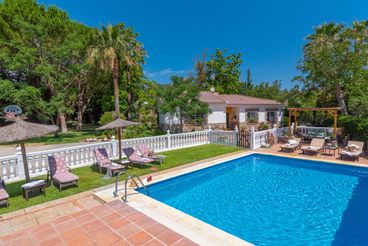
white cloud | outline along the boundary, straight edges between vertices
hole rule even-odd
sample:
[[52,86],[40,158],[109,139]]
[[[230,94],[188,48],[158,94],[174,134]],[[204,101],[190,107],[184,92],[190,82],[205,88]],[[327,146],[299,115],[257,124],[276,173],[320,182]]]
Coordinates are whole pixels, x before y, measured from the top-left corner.
[[165,69],[153,72],[147,71],[145,70],[144,72],[146,76],[150,79],[155,80],[158,82],[168,82],[170,81],[170,77],[174,75],[184,76],[188,75],[191,71],[192,70],[174,70],[170,68],[165,68]]

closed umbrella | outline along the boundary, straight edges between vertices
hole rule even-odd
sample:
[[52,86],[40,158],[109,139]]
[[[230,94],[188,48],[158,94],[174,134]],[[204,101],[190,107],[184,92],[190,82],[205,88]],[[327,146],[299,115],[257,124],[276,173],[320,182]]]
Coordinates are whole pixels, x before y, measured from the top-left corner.
[[59,128],[54,125],[47,125],[28,122],[24,120],[20,117],[13,115],[7,115],[7,121],[12,121],[13,123],[0,128],[0,143],[18,142],[21,147],[24,168],[25,172],[26,180],[28,183],[30,180],[28,164],[26,153],[25,144],[25,140],[40,137],[56,132]]
[[123,120],[120,118],[116,118],[115,120],[105,125],[98,128],[96,129],[99,130],[108,130],[117,129],[118,133],[119,147],[119,160],[120,160],[122,155],[121,140],[121,129],[124,128],[131,126],[139,125],[140,123],[124,120]]

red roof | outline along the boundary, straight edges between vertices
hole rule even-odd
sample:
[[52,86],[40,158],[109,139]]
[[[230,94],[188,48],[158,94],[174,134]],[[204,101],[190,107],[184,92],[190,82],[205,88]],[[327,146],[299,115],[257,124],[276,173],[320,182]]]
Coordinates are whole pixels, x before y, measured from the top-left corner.
[[260,98],[247,96],[239,95],[222,94],[214,93],[206,91],[202,91],[201,93],[200,91],[200,100],[204,102],[211,103],[221,103],[236,105],[275,105],[282,106],[283,104],[274,100]]

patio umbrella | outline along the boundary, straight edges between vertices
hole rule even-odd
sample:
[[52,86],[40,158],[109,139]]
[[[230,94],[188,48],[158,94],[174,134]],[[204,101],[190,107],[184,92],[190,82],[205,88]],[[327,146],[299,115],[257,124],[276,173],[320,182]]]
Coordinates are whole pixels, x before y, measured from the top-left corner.
[[96,129],[99,130],[108,130],[117,129],[118,133],[119,147],[119,160],[120,160],[122,155],[121,150],[122,152],[121,143],[121,129],[124,128],[131,126],[140,125],[140,123],[133,122],[129,121],[123,120],[120,118],[116,118],[115,120],[105,125],[98,128]]
[[29,182],[30,180],[28,164],[26,153],[25,144],[25,140],[44,136],[57,131],[59,128],[53,125],[48,125],[33,123],[25,121],[20,117],[12,116],[8,116],[6,121],[12,121],[14,122],[4,127],[0,127],[0,143],[18,142],[20,144],[22,153],[23,162],[25,173],[26,181]]

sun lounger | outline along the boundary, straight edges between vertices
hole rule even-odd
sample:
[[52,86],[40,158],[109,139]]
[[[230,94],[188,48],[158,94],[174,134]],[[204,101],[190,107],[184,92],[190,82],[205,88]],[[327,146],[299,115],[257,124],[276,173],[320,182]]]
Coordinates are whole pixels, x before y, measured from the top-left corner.
[[324,145],[325,139],[313,138],[309,146],[304,146],[301,148],[303,152],[303,154],[308,153],[316,154],[316,155],[321,151],[322,151]]
[[0,178],[0,206],[3,205],[4,205],[8,206],[9,204],[8,200],[9,198],[9,194],[7,193],[5,184],[4,180],[1,180]]
[[364,145],[364,142],[356,141],[349,141],[347,146],[346,146],[345,150],[341,152],[341,159],[343,159],[345,158],[359,161],[359,158],[362,153]]
[[63,187],[74,185],[78,185],[79,178],[78,176],[73,174],[70,169],[67,165],[64,156],[57,154],[56,154],[52,156],[48,156],[48,161],[50,169],[48,173],[51,177],[51,182],[55,183],[56,182],[59,186],[59,190],[61,191]]
[[101,174],[102,172],[102,168],[106,168],[106,169],[110,168],[112,176],[115,173],[125,169],[125,167],[119,164],[113,163],[109,157],[105,148],[97,148],[99,149],[94,149],[94,152],[96,160],[96,163],[98,166]]
[[155,160],[150,158],[145,157],[141,157],[138,153],[137,151],[136,151],[131,147],[127,148],[124,148],[123,151],[128,158],[128,159],[131,163],[138,164],[143,168],[143,165],[145,165],[149,164],[153,162],[155,162]]
[[296,139],[291,139],[294,141],[288,140],[288,143],[284,144],[280,146],[281,150],[281,151],[285,151],[286,150],[290,152],[294,152],[296,150],[300,148],[301,138],[294,138]]
[[138,149],[142,155],[142,157],[149,158],[156,160],[160,162],[161,165],[166,156],[160,155],[155,154],[153,150],[151,150],[148,146],[144,144],[140,144],[139,146],[138,144]]

